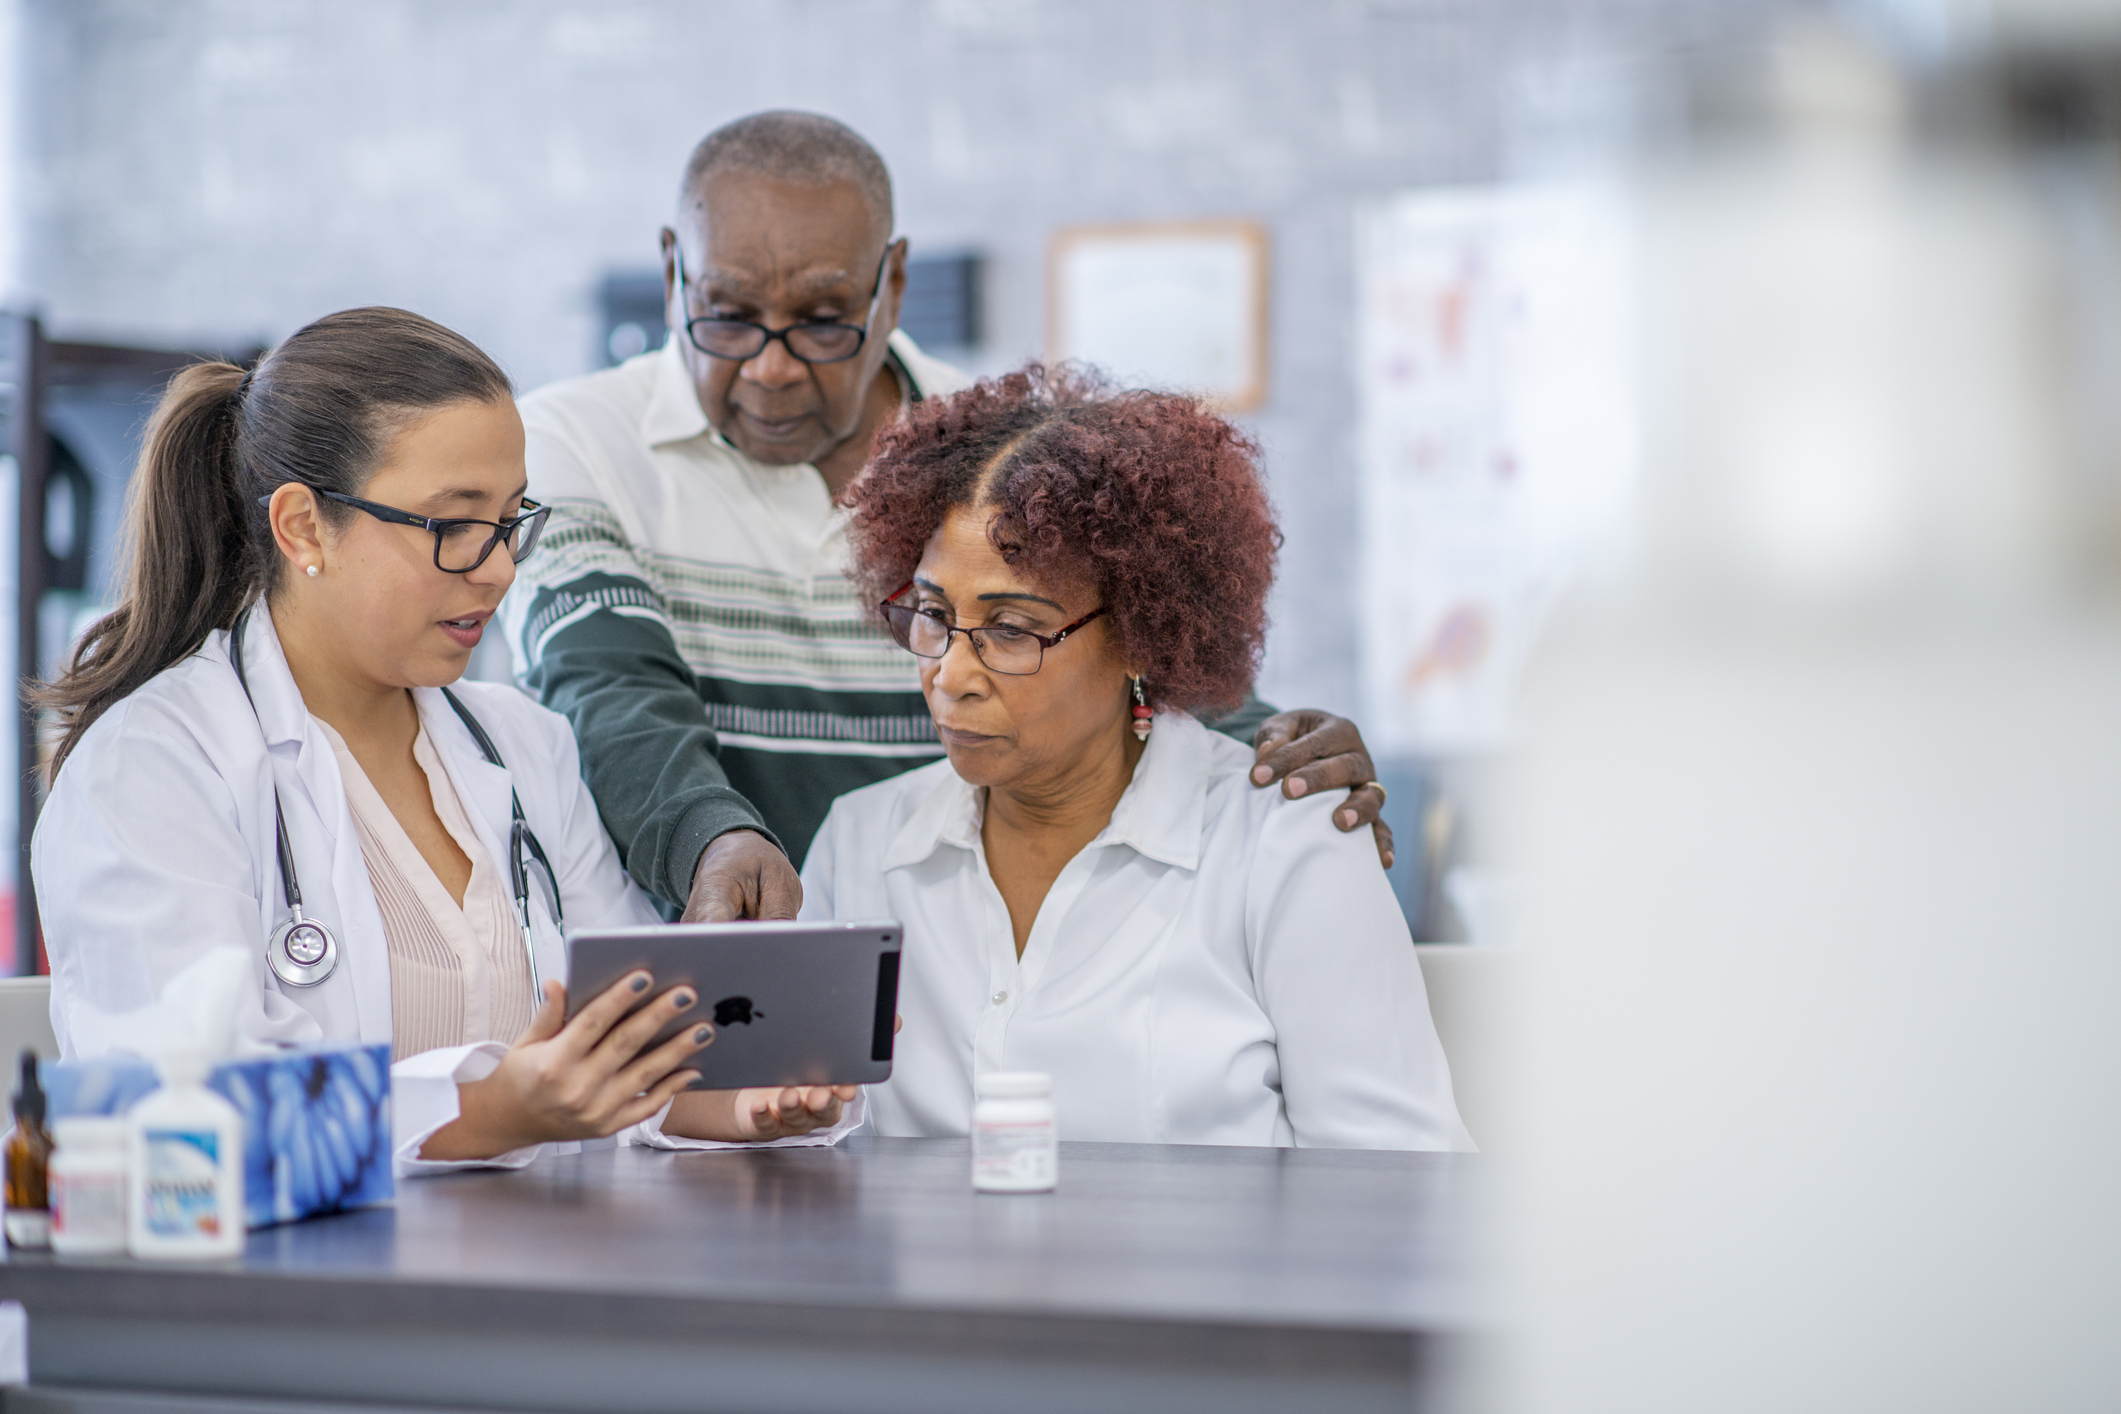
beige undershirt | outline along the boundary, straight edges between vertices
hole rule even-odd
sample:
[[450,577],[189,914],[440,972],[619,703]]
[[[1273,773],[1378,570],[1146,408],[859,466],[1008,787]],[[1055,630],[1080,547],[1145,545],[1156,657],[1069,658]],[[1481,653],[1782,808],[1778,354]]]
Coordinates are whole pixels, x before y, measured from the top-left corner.
[[374,787],[337,731],[314,718],[335,751],[365,862],[383,920],[390,972],[393,1060],[438,1048],[490,1040],[511,1044],[532,1019],[535,986],[507,880],[479,840],[455,788],[422,723],[414,743],[414,758],[425,774],[438,817],[473,866],[460,908]]

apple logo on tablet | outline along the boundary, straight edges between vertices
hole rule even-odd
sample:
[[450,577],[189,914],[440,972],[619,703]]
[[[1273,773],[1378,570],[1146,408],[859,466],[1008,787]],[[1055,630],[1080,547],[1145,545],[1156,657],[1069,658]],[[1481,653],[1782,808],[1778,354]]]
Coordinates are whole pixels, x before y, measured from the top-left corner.
[[746,996],[733,996],[721,1000],[714,1005],[714,1025],[724,1027],[740,1022],[749,1025],[755,1018],[763,1019],[763,1011],[754,1011],[752,1001]]

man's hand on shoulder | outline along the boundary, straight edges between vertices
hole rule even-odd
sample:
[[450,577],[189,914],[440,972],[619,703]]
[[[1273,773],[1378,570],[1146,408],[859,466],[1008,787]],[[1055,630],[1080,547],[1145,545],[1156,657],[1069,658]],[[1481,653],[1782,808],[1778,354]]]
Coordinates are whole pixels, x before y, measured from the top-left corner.
[[716,837],[703,852],[696,868],[682,922],[723,922],[741,919],[795,919],[802,903],[802,887],[796,871],[782,851],[764,836],[753,830],[733,830]]
[[1390,868],[1394,857],[1393,833],[1380,817],[1386,794],[1375,780],[1375,768],[1358,729],[1352,722],[1317,709],[1300,709],[1274,715],[1261,724],[1253,739],[1258,760],[1250,775],[1255,786],[1266,786],[1281,779],[1285,796],[1294,799],[1323,790],[1349,788],[1347,803],[1333,813],[1334,825],[1345,832],[1370,824],[1383,867]]

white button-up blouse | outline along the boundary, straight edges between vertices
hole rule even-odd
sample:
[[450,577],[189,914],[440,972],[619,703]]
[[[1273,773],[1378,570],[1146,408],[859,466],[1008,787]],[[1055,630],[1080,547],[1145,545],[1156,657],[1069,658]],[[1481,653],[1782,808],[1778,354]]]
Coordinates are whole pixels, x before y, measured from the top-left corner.
[[987,868],[980,831],[985,793],[961,781],[946,760],[851,793],[836,802],[803,868],[804,919],[898,918],[905,930],[893,1077],[869,1090],[875,1125],[882,1135],[948,1136],[968,1133],[974,1074],[1001,1069],[1051,1072],[1062,1137],[1083,1140],[1445,1150],[1470,1149],[1417,969],[1398,965],[1412,940],[1367,831],[1343,834],[1329,821],[1340,791],[1292,802],[1247,780],[1255,754],[1182,714],[1163,712],[1106,829],[1059,873],[1017,958],[1008,912]]

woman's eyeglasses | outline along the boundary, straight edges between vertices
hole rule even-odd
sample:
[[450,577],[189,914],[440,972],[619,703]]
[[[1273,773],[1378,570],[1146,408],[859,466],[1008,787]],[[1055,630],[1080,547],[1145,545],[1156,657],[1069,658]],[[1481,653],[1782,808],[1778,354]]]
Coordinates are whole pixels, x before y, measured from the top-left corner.
[[[310,486],[314,495],[355,508],[386,523],[414,526],[432,533],[435,540],[434,562],[437,568],[452,574],[466,574],[480,567],[498,546],[506,543],[513,561],[520,564],[533,550],[549,515],[550,508],[525,498],[520,504],[521,514],[503,521],[423,517],[397,508]],[[260,505],[269,505],[270,497],[260,497]]]
[[963,628],[951,624],[939,611],[918,609],[895,601],[914,585],[910,582],[879,605],[895,642],[917,656],[935,660],[946,656],[953,635],[966,636],[979,660],[990,670],[1005,675],[1033,675],[1040,670],[1044,652],[1056,646],[1080,628],[1108,611],[1102,606],[1050,635],[1041,635],[1019,627],[1003,625]]

